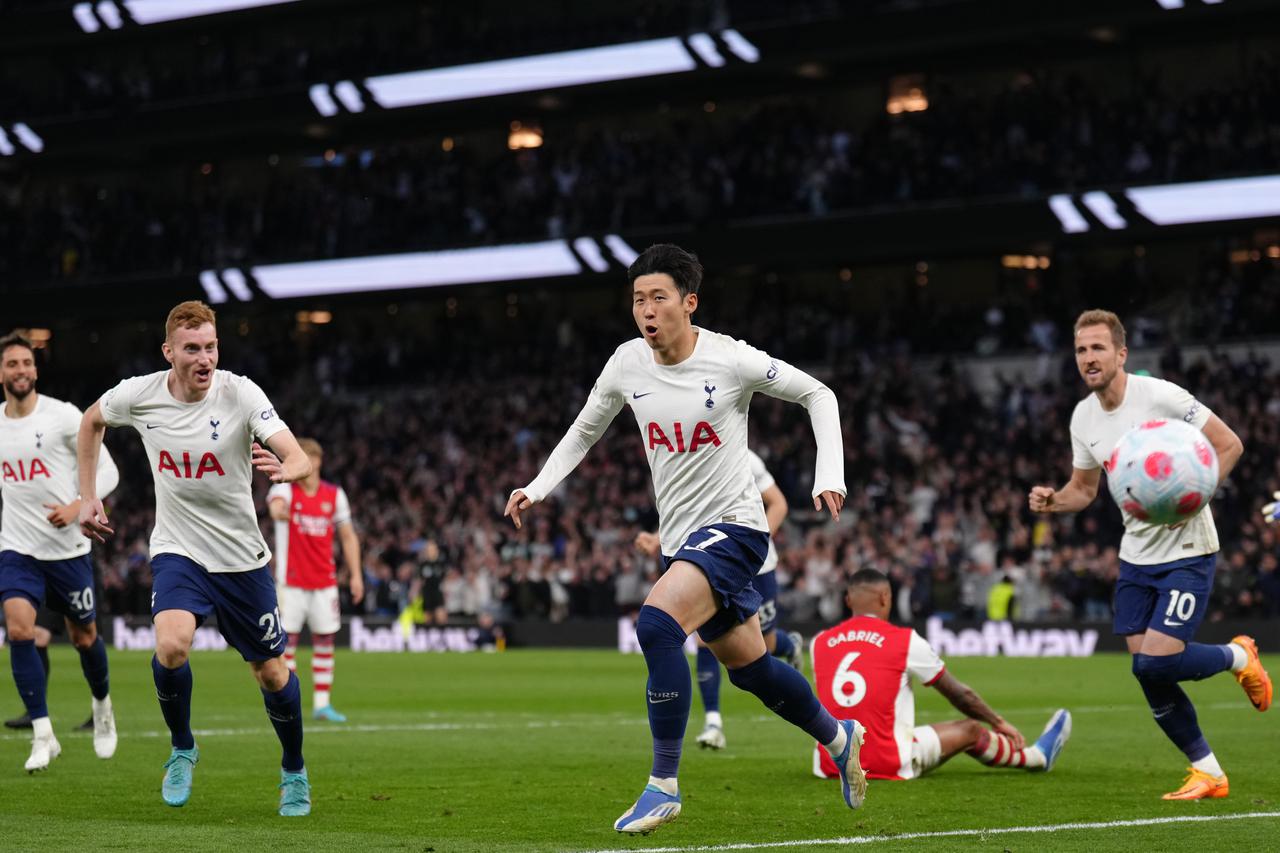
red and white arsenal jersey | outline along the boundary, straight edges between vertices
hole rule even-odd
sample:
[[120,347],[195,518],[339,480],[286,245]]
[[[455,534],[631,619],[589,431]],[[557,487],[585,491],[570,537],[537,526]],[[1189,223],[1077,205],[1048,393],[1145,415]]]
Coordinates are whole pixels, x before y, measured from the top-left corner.
[[336,570],[333,549],[334,533],[337,527],[351,521],[349,503],[344,491],[334,484],[321,481],[315,493],[308,495],[300,483],[276,484],[269,490],[267,498],[268,505],[277,500],[284,500],[289,508],[289,521],[276,521],[276,577],[278,582],[305,589],[321,589],[336,585]]
[[[857,719],[867,730],[860,761],[869,778],[908,779],[912,777],[911,749],[914,725],[914,702],[909,676],[931,685],[944,672],[944,663],[929,645],[914,629],[896,626],[874,616],[856,616],[816,635],[810,646],[818,699],[837,719]],[[838,777],[838,771],[823,747],[818,749],[824,775]]]

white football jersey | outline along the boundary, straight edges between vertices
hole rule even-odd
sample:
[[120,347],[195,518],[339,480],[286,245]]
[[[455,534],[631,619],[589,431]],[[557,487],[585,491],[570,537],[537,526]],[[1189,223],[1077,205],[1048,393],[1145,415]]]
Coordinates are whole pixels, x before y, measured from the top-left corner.
[[[0,409],[0,470],[3,474],[2,486],[3,512],[0,518],[0,550],[9,550],[41,560],[65,560],[90,552],[90,540],[84,536],[75,520],[59,530],[48,521],[49,509],[46,504],[67,505],[78,498],[77,438],[82,414],[73,404],[40,394],[30,415],[18,418],[10,417]],[[96,484],[99,498],[106,497],[118,484],[118,469],[104,446],[99,456]]]
[[262,443],[286,427],[263,391],[249,378],[216,369],[206,398],[196,403],[179,403],[167,389],[168,370],[123,380],[100,399],[103,418],[111,427],[132,426],[140,433],[150,462],[156,492],[156,516],[150,544],[151,557],[165,552],[187,557],[211,572],[236,572],[257,569],[267,564],[272,556],[261,534],[251,491],[252,474],[251,446],[254,441]]
[[[762,495],[767,490],[775,485],[775,480],[768,470],[763,460],[753,451],[748,448],[747,453],[752,475],[758,492]],[[775,571],[778,561],[778,553],[772,536],[770,534],[766,559],[757,574],[761,575]]]
[[[1201,430],[1213,413],[1189,392],[1173,383],[1153,377],[1129,374],[1124,399],[1114,411],[1104,411],[1096,394],[1091,393],[1075,407],[1070,426],[1074,467],[1083,470],[1098,469],[1109,457],[1122,436],[1131,429],[1147,421],[1158,419],[1181,420]],[[1122,510],[1125,528],[1120,548],[1120,559],[1136,565],[1154,565],[1218,552],[1219,542],[1211,510],[1208,505],[1177,529],[1142,521]]]
[[762,500],[747,458],[748,406],[755,391],[802,404],[808,409],[817,444],[814,496],[828,490],[844,495],[843,458],[838,407],[834,394],[815,378],[736,339],[699,328],[692,356],[675,365],[659,365],[646,341],[637,337],[619,346],[600,374],[580,414],[531,484],[521,490],[531,502],[541,501],[570,473],[604,432],[625,403],[632,408],[644,443],[655,489],[662,554],[672,556],[695,530],[712,523],[732,523],[767,532]]

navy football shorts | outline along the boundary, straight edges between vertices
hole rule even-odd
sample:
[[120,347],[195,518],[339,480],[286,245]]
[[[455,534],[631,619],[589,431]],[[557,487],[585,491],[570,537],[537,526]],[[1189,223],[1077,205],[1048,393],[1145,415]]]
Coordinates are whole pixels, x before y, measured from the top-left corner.
[[1135,565],[1122,560],[1114,598],[1114,633],[1121,635],[1139,634],[1151,629],[1190,642],[1205,615],[1212,587],[1217,554],[1209,554],[1155,565]]
[[698,628],[698,633],[704,642],[712,642],[737,625],[746,621],[760,609],[762,597],[752,584],[768,553],[769,533],[730,523],[718,523],[699,528],[691,534],[673,556],[663,558],[666,567],[678,559],[697,565],[707,578],[721,608],[706,623]]
[[0,601],[22,596],[38,609],[47,603],[48,607],[83,625],[92,624],[96,617],[94,594],[95,589],[93,564],[88,554],[64,560],[45,561],[10,550],[0,551]]
[[268,567],[241,572],[212,573],[186,557],[172,554],[158,554],[151,561],[153,578],[152,617],[164,610],[182,610],[195,614],[198,626],[212,613],[222,637],[248,661],[262,661],[280,656],[285,649],[286,635],[280,621],[274,577]]

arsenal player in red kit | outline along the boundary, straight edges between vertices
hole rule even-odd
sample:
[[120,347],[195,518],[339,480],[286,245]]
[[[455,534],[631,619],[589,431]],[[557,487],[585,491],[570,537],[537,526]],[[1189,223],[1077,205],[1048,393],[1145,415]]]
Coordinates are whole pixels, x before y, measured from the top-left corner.
[[[888,623],[892,598],[888,577],[878,571],[866,568],[852,575],[845,597],[853,617],[814,636],[810,649],[819,701],[838,719],[856,718],[868,728],[860,763],[870,779],[913,779],[963,751],[986,765],[1046,771],[1052,768],[1071,731],[1071,714],[1062,708],[1053,714],[1038,741],[1028,746],[1022,734],[995,711],[972,689],[951,675],[938,655],[915,630]],[[939,691],[969,719],[915,726],[911,677]],[[839,773],[825,750],[818,748],[814,757],[814,774],[835,779]]]
[[296,670],[297,635],[308,625],[312,633],[313,717],[343,723],[347,718],[330,705],[334,660],[334,637],[341,625],[333,542],[336,531],[341,545],[353,602],[359,604],[364,593],[359,544],[351,519],[350,504],[342,487],[320,479],[323,451],[317,440],[302,437],[298,442],[312,463],[311,474],[298,482],[273,485],[267,497],[270,516],[275,520],[276,544],[276,574],[283,627],[289,636],[284,657],[290,670]]

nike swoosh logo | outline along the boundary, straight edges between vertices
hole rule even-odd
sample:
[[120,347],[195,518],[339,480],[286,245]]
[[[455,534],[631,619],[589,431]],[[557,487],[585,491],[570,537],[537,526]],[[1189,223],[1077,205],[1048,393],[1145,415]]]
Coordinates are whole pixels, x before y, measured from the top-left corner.
[[656,700],[651,698],[648,700],[650,704],[658,704],[671,701],[676,697],[666,697],[668,698],[656,699]]
[[633,399],[639,399],[650,395],[656,392],[648,392],[641,394],[637,392],[633,392]]
[[1088,445],[1091,447],[1096,446],[1100,441],[1101,440],[1097,440],[1092,442]]
[[151,430],[157,428],[164,425],[160,425],[146,424],[146,429]]
[[1172,622],[1166,619],[1163,624],[1168,627],[1182,627],[1186,623],[1180,622]]

